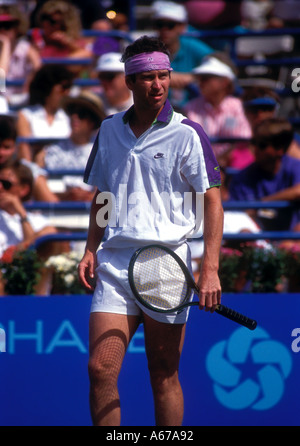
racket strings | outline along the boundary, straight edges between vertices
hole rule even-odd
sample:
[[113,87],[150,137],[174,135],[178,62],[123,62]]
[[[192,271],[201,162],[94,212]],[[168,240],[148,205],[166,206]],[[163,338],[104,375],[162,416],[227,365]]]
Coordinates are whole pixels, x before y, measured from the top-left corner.
[[156,247],[142,251],[136,260],[133,271],[135,286],[140,296],[144,301],[152,306],[162,309],[172,309],[184,303],[189,293],[189,288],[186,282],[185,276],[180,266],[172,256],[164,251]]

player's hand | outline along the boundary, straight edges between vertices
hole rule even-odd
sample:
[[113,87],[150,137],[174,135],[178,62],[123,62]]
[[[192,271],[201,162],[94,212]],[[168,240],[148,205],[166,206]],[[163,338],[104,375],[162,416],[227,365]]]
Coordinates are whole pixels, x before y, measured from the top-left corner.
[[217,271],[213,272],[201,271],[198,281],[197,285],[199,290],[199,307],[202,311],[203,308],[206,311],[214,312],[216,308],[221,302],[221,287],[219,277]]
[[93,290],[94,288],[94,274],[96,266],[96,254],[91,252],[92,251],[87,250],[78,266],[78,276],[81,283],[89,290]]

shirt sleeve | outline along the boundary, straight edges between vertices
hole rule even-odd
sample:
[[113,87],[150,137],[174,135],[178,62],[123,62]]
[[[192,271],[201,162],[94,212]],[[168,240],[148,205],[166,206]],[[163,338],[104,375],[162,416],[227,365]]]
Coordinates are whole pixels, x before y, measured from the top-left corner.
[[196,132],[199,138],[202,147],[206,172],[208,180],[208,188],[220,186],[221,185],[221,181],[220,168],[214,154],[208,137],[203,129],[201,125],[188,119],[184,119],[181,123],[188,125],[193,128]]
[[87,184],[97,187],[99,191],[107,190],[108,186],[105,179],[107,175],[105,165],[105,161],[107,154],[106,148],[108,143],[107,142],[107,131],[104,130],[104,120],[98,132],[89,156],[85,170],[83,180]]
[[100,148],[100,130],[97,135],[94,143],[89,157],[87,163],[84,173],[83,179],[84,183],[88,184],[92,186],[96,186],[101,192],[105,187],[102,180],[103,178],[102,160]]

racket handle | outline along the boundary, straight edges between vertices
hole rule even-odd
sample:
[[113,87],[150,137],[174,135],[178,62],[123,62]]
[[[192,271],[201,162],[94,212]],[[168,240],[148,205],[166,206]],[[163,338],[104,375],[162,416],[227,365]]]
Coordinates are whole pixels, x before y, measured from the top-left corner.
[[215,312],[225,317],[246,327],[251,330],[255,329],[257,325],[256,321],[245,316],[225,306],[221,305],[219,305]]

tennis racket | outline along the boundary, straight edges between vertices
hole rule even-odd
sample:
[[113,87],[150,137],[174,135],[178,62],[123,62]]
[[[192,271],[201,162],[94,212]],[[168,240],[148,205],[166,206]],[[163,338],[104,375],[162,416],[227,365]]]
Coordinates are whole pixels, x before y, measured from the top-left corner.
[[[130,261],[128,271],[128,275],[130,286],[135,297],[143,306],[154,311],[162,313],[179,313],[186,307],[195,305],[199,305],[199,301],[190,301],[191,296],[194,291],[198,294],[199,290],[192,277],[187,267],[180,257],[169,248],[156,244],[152,244],[138,249],[133,255]],[[215,312],[253,331],[257,327],[257,322],[231,309],[220,304],[216,308]]]

